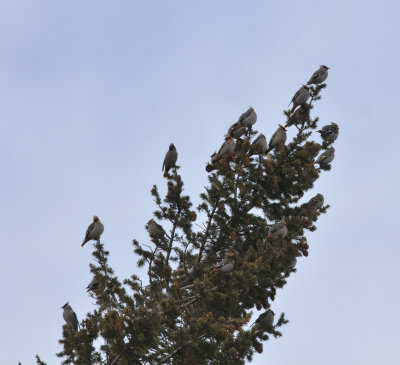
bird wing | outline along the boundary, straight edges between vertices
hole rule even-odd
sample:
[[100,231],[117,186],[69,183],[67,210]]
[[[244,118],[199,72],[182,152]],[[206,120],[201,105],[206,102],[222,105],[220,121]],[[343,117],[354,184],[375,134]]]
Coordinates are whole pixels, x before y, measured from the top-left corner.
[[89,236],[93,229],[95,225],[94,223],[95,222],[91,223],[88,227],[86,232],[85,239],[88,238],[89,238]]
[[252,111],[251,109],[248,109],[246,112],[242,113],[240,117],[239,118],[238,123],[241,122],[251,115]]
[[295,94],[293,97],[291,102],[295,102],[293,101],[300,95],[301,89],[299,89]]

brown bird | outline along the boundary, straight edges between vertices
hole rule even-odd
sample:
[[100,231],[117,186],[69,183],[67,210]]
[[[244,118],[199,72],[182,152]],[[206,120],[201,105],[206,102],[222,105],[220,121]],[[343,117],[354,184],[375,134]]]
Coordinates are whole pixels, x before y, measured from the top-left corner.
[[162,171],[164,171],[163,177],[167,179],[168,173],[168,171],[173,167],[175,167],[178,155],[177,151],[173,143],[171,143],[167,152],[164,159],[162,167]]
[[99,241],[102,234],[104,230],[104,226],[101,222],[97,216],[93,216],[93,223],[90,224],[87,229],[84,241],[81,245],[83,247],[87,242],[91,240],[95,240]]

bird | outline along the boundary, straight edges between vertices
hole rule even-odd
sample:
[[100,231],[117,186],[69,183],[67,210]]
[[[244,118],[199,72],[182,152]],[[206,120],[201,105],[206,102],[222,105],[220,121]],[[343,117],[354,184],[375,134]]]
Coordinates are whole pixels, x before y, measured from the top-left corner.
[[212,164],[213,164],[221,159],[225,154],[230,152],[234,152],[236,144],[235,140],[228,134],[225,137],[225,141],[220,148],[217,154],[215,156],[214,154],[211,156],[212,160]]
[[338,137],[339,132],[339,128],[337,124],[333,122],[329,125],[326,125],[321,128],[321,130],[317,130],[321,135],[322,139],[330,143],[334,142]]
[[63,317],[67,324],[67,325],[71,325],[75,330],[78,330],[79,324],[76,314],[73,310],[69,304],[69,302],[67,302],[64,306],[60,307],[63,309]]
[[310,79],[307,83],[307,85],[316,84],[316,85],[319,84],[323,83],[327,78],[328,76],[328,69],[330,68],[324,65],[321,65],[319,69],[314,72]]
[[268,148],[266,152],[267,153],[268,153],[277,146],[281,143],[285,144],[287,137],[286,131],[287,129],[286,128],[279,124],[277,125],[279,126],[278,128],[272,136],[269,142]]
[[293,104],[291,111],[292,114],[297,107],[298,106],[303,104],[306,102],[310,95],[309,88],[307,85],[302,85],[302,87],[296,92],[291,101]]
[[321,168],[321,166],[326,166],[330,164],[333,160],[334,159],[335,151],[334,147],[331,147],[327,149],[327,150],[320,154],[320,155],[314,163],[315,164],[319,164]]
[[307,204],[308,209],[316,210],[321,209],[324,203],[324,197],[323,195],[318,193],[317,195],[310,199],[308,203]]
[[283,219],[282,218],[281,222],[274,224],[270,226],[267,238],[274,238],[272,239],[279,238],[284,238],[287,233],[288,232],[285,220]]
[[80,247],[83,247],[88,241],[93,240],[95,240],[100,241],[100,237],[102,234],[104,230],[104,226],[101,222],[97,216],[93,216],[93,222],[88,226],[84,240]]
[[270,309],[259,315],[259,316],[256,320],[250,327],[251,327],[256,324],[257,325],[259,329],[272,329],[273,325],[274,317],[275,313]]
[[168,173],[168,171],[173,167],[175,167],[178,155],[177,151],[173,143],[171,143],[167,152],[164,159],[162,167],[162,171],[164,171],[163,177],[167,179]]
[[97,281],[96,277],[94,277],[87,287],[86,286],[86,290],[89,292],[90,291],[94,291],[98,289],[99,285],[98,281]]
[[245,134],[245,124],[244,124],[240,122],[236,122],[230,126],[227,133],[228,134],[234,138],[239,138]]
[[150,219],[148,222],[146,227],[149,233],[150,237],[156,237],[164,234],[165,232],[162,226],[154,221],[154,219]]
[[267,147],[267,143],[266,138],[264,134],[260,133],[259,135],[250,146],[250,155],[257,154],[261,155],[265,154]]
[[256,123],[257,119],[257,115],[253,108],[251,107],[249,107],[249,109],[247,111],[240,115],[240,116],[237,123],[242,124],[243,124],[246,126],[251,127]]
[[211,272],[216,272],[221,271],[219,272],[226,273],[232,271],[234,267],[234,259],[235,255],[232,253],[225,253],[224,259],[223,259],[212,268]]

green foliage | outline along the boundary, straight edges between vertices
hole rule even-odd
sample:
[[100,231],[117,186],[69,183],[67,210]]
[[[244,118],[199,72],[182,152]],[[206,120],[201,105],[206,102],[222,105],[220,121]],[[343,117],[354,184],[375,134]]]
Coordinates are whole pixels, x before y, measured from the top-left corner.
[[[237,141],[235,153],[227,154],[210,168],[209,185],[201,195],[201,204],[194,211],[189,197],[185,193],[178,165],[167,179],[167,195],[162,199],[155,184],[151,190],[156,207],[154,218],[158,223],[168,222],[171,228],[168,232],[163,228],[150,237],[151,242],[145,243],[133,240],[134,251],[138,258],[138,266],[147,268],[148,282],[145,286],[135,274],[121,282],[108,265],[108,252],[100,242],[94,245],[94,261],[90,268],[99,285],[91,294],[96,301],[95,308],[81,323],[79,332],[64,325],[62,340],[63,350],[58,355],[67,364],[241,364],[253,358],[255,352],[262,353],[264,341],[281,336],[280,327],[288,322],[283,313],[276,316],[273,328],[266,330],[248,326],[252,310],[270,309],[278,290],[285,285],[289,276],[295,272],[293,264],[295,258],[308,255],[306,232],[315,230],[318,216],[326,211],[327,205],[317,212],[297,203],[306,190],[311,189],[321,170],[312,163],[321,151],[322,145],[310,140],[311,133],[317,126],[318,118],[310,119],[310,112],[325,84],[311,89],[311,102],[300,107],[293,115],[286,111],[286,128],[297,128],[297,134],[286,146],[280,145],[267,156],[249,156],[250,145],[257,132],[248,128],[245,139]],[[212,267],[223,258],[226,252],[235,253],[235,266],[233,271],[225,273],[211,271]],[[289,232],[285,237],[272,240],[267,238],[269,226],[285,218]],[[205,217],[202,228],[193,227],[198,214]],[[95,346],[93,341],[101,339],[102,346]],[[38,364],[44,364],[38,356]]]

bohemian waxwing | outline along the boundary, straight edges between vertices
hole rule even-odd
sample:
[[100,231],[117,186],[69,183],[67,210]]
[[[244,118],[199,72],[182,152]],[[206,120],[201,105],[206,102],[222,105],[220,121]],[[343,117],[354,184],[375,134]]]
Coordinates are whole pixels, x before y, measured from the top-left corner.
[[309,85],[312,84],[320,84],[324,82],[327,79],[328,75],[328,69],[330,68],[324,65],[321,65],[319,69],[314,72],[307,84]]
[[85,238],[82,244],[81,243],[82,248],[87,242],[91,240],[95,240],[100,241],[100,237],[102,234],[104,230],[104,226],[101,222],[97,216],[93,216],[93,221],[88,227],[86,233]]
[[94,277],[87,287],[86,286],[86,290],[89,291],[87,292],[97,290],[99,286],[99,284],[96,278],[97,277]]
[[267,147],[267,143],[266,138],[264,134],[260,133],[260,134],[254,141],[251,145],[250,148],[250,155],[257,154],[261,155],[265,154]]
[[307,85],[302,85],[302,87],[296,92],[291,101],[293,104],[291,111],[292,114],[297,107],[298,106],[303,104],[306,102],[310,95],[309,88]]
[[173,167],[175,167],[175,164],[177,160],[178,154],[176,149],[173,143],[171,143],[167,152],[164,159],[162,167],[162,171],[164,171],[163,177],[165,177],[165,179],[168,175],[168,171]]
[[272,239],[279,238],[284,238],[287,233],[288,232],[285,220],[283,219],[281,222],[274,224],[270,226],[267,238],[274,238]]
[[326,166],[330,164],[333,160],[335,155],[335,151],[334,147],[331,147],[327,149],[327,150],[320,154],[320,155],[314,163],[314,164],[318,164],[321,166]]
[[317,210],[318,210],[323,207],[324,201],[324,196],[321,194],[317,194],[317,195],[310,199],[308,203],[307,204],[308,209]]
[[154,221],[154,219],[150,219],[147,224],[146,227],[149,233],[150,237],[157,237],[165,234],[165,232],[162,226]]
[[245,124],[238,122],[236,122],[230,126],[227,133],[228,134],[234,138],[239,138],[245,134]]
[[220,148],[220,149],[216,155],[213,154],[211,157],[212,159],[212,164],[220,160],[226,153],[233,152],[235,151],[236,142],[235,141],[230,135],[226,135],[225,137],[225,141]]
[[67,325],[71,325],[75,330],[78,330],[79,323],[75,312],[72,309],[68,302],[63,306],[61,307],[63,310],[63,317],[67,324]]
[[338,137],[339,132],[339,128],[337,124],[333,122],[329,125],[324,126],[320,129],[322,130],[317,130],[321,135],[322,139],[330,143],[335,141]]
[[234,267],[234,254],[232,253],[225,253],[225,257],[217,264],[212,268],[211,272],[220,272],[224,273],[232,271]]
[[275,313],[271,310],[270,309],[261,314],[251,326],[252,326],[255,324],[257,325],[259,329],[265,329],[263,330],[272,329],[273,325],[274,317]]
[[238,122],[236,123],[243,124],[246,126],[251,127],[256,123],[257,119],[257,115],[253,108],[252,107],[248,107],[250,108],[240,116]]
[[279,126],[278,128],[272,136],[269,143],[266,153],[268,153],[273,149],[279,145],[281,143],[285,143],[287,138],[286,129],[282,125],[278,124]]

